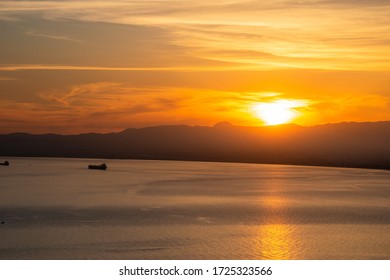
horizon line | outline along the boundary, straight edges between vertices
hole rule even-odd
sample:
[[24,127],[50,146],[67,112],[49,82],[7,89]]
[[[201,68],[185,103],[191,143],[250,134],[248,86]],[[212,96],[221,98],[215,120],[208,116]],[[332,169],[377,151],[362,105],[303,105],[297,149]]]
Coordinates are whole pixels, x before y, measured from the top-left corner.
[[286,126],[293,127],[308,128],[324,126],[330,125],[353,124],[361,124],[384,123],[390,123],[390,120],[383,120],[381,121],[347,121],[328,123],[306,126],[293,123],[288,123],[273,125],[265,125],[253,126],[247,125],[235,125],[228,121],[221,121],[216,123],[212,125],[192,125],[181,123],[183,124],[164,124],[135,127],[122,128],[122,129],[117,131],[103,132],[97,132],[91,131],[72,134],[66,134],[49,132],[45,133],[31,133],[22,131],[18,131],[5,133],[0,133],[0,135],[24,134],[31,135],[39,136],[48,135],[71,136],[83,135],[90,134],[99,134],[103,135],[106,134],[110,134],[121,133],[127,130],[136,130],[149,128],[164,127],[178,127],[183,126],[193,128],[199,127],[208,128],[214,128],[219,126],[232,127],[239,128],[237,127],[246,128],[265,128],[288,127]]

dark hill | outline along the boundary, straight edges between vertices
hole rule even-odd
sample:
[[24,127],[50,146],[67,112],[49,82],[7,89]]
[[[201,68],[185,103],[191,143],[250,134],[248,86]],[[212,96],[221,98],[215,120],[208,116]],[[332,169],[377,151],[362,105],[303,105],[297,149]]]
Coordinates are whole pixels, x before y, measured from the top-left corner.
[[315,165],[378,168],[390,169],[390,122],[374,122],[372,123],[346,123],[332,124],[310,127],[303,127],[295,125],[285,125],[265,127],[251,127],[233,126],[228,123],[220,123],[212,127],[198,126],[191,127],[186,125],[149,127],[137,129],[127,129],[119,133],[100,134],[62,135],[49,134],[45,135],[35,135],[20,133],[0,135],[0,155],[5,156],[75,157],[111,158],[188,160],[267,163]]

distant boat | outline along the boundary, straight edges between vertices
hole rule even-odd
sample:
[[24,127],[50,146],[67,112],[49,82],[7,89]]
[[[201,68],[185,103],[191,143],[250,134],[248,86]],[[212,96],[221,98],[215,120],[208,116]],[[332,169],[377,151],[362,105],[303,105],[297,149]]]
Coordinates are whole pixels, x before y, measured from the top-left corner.
[[0,165],[9,166],[9,162],[7,161],[2,162],[4,163],[0,163]]
[[105,170],[107,169],[107,165],[104,163],[97,165],[88,165],[88,168],[91,169]]

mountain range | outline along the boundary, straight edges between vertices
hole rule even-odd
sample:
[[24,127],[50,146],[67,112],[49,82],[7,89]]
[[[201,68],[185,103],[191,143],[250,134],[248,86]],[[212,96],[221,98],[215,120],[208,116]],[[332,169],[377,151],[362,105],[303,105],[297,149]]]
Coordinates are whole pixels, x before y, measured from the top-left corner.
[[65,135],[51,134],[35,135],[23,133],[0,134],[0,156],[43,157],[73,157],[96,158],[139,159],[240,162],[257,163],[288,164],[390,169],[390,122],[378,122],[342,123],[305,127],[292,124],[259,127],[235,126],[223,121],[211,127],[204,126],[171,125],[140,128],[130,128],[120,132],[103,134],[93,133],[74,135]]

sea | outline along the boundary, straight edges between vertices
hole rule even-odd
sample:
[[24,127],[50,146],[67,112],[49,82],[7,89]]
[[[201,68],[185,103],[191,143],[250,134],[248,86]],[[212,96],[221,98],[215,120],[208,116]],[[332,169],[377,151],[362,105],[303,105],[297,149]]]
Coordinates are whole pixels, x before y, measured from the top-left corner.
[[[301,260],[390,259],[390,171],[382,170],[257,164],[141,160],[116,160],[48,158],[1,158],[0,163],[7,159],[11,166],[0,166],[0,259],[87,260],[227,260],[231,259],[242,260]],[[88,169],[88,164],[99,164],[103,162],[109,167],[105,171]]]

